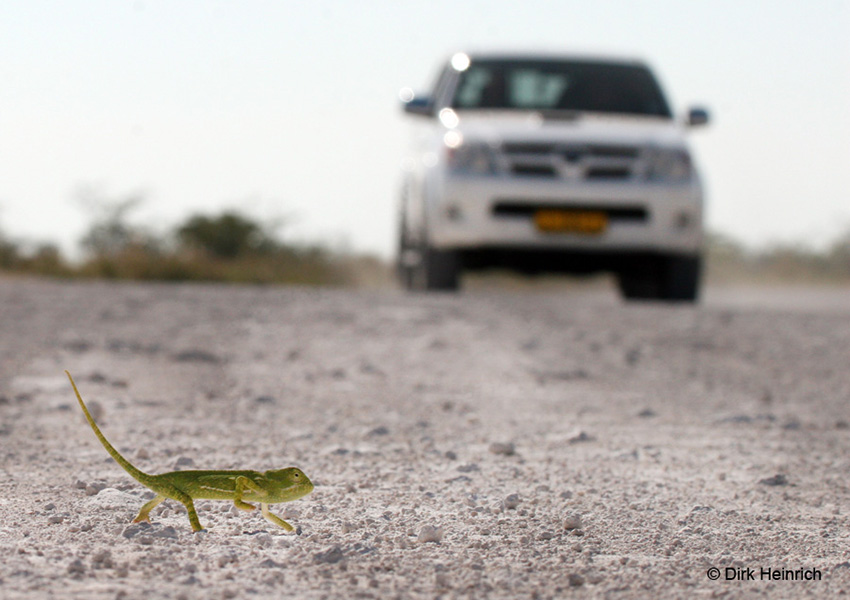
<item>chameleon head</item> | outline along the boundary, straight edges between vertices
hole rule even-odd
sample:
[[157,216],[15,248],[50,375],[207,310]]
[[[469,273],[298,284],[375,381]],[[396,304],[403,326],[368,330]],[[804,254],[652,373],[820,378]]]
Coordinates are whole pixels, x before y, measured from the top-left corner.
[[283,502],[297,499],[307,495],[313,490],[313,485],[309,478],[300,469],[293,467],[283,469],[266,471],[264,474],[268,479],[276,483],[278,488],[278,496],[280,499],[276,502]]

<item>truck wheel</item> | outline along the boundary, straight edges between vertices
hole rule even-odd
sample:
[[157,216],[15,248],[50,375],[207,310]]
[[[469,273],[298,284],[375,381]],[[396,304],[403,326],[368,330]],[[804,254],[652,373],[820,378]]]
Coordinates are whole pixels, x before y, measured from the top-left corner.
[[416,266],[419,261],[419,252],[411,246],[407,232],[404,223],[401,224],[400,233],[396,272],[402,287],[407,290],[415,290],[415,284]]
[[660,300],[674,302],[695,302],[698,296],[701,268],[701,256],[673,255],[635,263],[618,273],[618,282],[621,295],[628,300]]
[[460,286],[460,260],[457,252],[439,250],[426,246],[421,253],[418,277],[421,283],[420,289],[438,291],[457,291]]
[[662,264],[663,279],[661,283],[661,299],[669,301],[682,302],[694,302],[698,299],[702,261],[700,256],[693,256],[682,255],[666,257]]
[[640,265],[639,267],[631,268],[619,272],[617,275],[618,286],[622,297],[627,300],[650,300],[659,298],[659,278],[656,269],[651,266]]

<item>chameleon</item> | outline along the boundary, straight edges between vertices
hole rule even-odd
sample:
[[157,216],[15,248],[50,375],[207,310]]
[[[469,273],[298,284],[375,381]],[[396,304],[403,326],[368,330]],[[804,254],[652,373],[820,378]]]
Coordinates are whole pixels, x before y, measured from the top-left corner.
[[150,522],[149,513],[165,499],[176,500],[185,506],[192,529],[196,532],[204,530],[199,520],[193,501],[200,499],[231,500],[237,508],[247,511],[255,510],[257,506],[247,501],[259,503],[264,518],[287,531],[293,531],[293,526],[269,511],[269,504],[292,501],[307,495],[313,490],[313,484],[300,469],[293,467],[262,472],[250,470],[197,470],[175,471],[152,475],[139,470],[118,452],[105,437],[91,415],[70,373],[65,370],[86,419],[97,437],[111,457],[136,480],[158,495],[142,506],[134,522]]

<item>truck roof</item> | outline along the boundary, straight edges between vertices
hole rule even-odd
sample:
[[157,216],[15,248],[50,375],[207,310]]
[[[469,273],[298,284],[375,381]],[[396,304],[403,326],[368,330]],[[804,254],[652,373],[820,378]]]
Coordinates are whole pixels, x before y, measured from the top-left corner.
[[617,64],[635,66],[647,66],[646,62],[640,57],[611,54],[560,51],[554,50],[496,50],[479,49],[466,51],[462,50],[451,54],[465,54],[472,60],[515,60],[520,61],[529,60],[552,61],[589,62],[596,63]]

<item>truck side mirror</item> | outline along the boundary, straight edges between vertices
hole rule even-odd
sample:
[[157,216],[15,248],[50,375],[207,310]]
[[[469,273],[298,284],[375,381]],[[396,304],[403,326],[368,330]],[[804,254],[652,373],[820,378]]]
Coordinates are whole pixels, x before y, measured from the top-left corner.
[[423,116],[433,116],[434,112],[429,97],[422,95],[414,95],[407,88],[400,93],[403,109],[408,114]]
[[693,107],[689,109],[687,120],[687,125],[691,127],[707,125],[709,122],[709,113],[705,108]]

